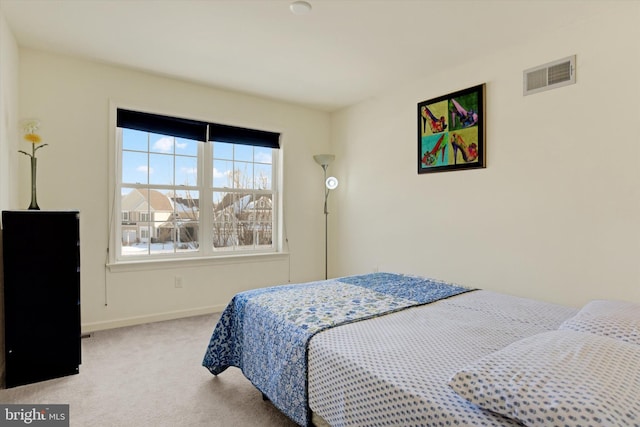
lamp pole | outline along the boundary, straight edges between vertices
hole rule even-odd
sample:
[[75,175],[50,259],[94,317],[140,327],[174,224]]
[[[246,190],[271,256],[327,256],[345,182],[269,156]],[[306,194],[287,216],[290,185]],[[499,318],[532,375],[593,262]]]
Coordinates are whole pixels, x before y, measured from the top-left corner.
[[319,155],[314,155],[314,159],[322,168],[325,187],[324,198],[325,231],[325,280],[329,279],[328,278],[328,209],[328,198],[330,191],[338,186],[338,180],[333,177],[327,178],[327,169],[329,165],[335,158],[335,156],[331,154],[321,154]]
[[[328,210],[327,203],[329,191],[325,184],[324,210],[325,220],[325,280],[329,279],[328,278]],[[327,172],[326,174],[328,165],[326,164],[322,165],[324,178],[323,180],[326,184]]]

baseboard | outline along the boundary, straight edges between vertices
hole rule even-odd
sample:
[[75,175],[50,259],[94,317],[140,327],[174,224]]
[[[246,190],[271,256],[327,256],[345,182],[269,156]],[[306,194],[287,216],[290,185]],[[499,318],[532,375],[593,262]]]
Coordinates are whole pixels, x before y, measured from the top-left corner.
[[176,311],[140,316],[131,317],[98,322],[82,323],[81,328],[82,334],[85,334],[97,331],[117,328],[155,322],[202,315],[222,312],[227,305],[219,305],[217,306],[211,306],[194,309]]

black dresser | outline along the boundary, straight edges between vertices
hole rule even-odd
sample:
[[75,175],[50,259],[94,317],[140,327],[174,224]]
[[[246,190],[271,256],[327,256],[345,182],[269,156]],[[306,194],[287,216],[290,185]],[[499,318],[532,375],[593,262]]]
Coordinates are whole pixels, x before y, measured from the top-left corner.
[[2,231],[4,274],[4,292],[6,387],[12,387],[78,373],[81,360],[80,295],[80,262],[79,211],[2,211]]

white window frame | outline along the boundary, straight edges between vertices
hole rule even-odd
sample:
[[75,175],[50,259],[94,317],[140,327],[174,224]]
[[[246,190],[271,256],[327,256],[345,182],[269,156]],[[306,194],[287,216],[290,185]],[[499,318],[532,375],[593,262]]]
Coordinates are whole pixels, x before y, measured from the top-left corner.
[[[121,187],[128,188],[132,185],[122,183],[122,130],[116,126],[118,108],[176,117],[186,117],[182,115],[128,106],[119,103],[111,102],[110,107],[109,190],[110,195],[109,202],[110,215],[108,259],[107,266],[112,270],[120,268],[156,268],[160,265],[171,266],[178,262],[199,265],[218,259],[225,263],[250,261],[255,257],[280,257],[287,254],[283,251],[283,237],[281,232],[283,220],[282,209],[282,183],[283,183],[281,162],[283,154],[282,147],[272,150],[272,176],[271,180],[272,190],[272,244],[270,248],[223,250],[216,250],[213,246],[212,226],[213,222],[213,193],[220,190],[212,186],[213,180],[212,143],[200,142],[198,150],[198,174],[197,185],[199,193],[199,238],[200,244],[197,252],[166,254],[154,254],[138,256],[121,256],[122,240]],[[162,186],[144,185],[140,188],[157,188]],[[203,163],[208,163],[210,167],[205,167]],[[207,245],[202,242],[212,242]]]

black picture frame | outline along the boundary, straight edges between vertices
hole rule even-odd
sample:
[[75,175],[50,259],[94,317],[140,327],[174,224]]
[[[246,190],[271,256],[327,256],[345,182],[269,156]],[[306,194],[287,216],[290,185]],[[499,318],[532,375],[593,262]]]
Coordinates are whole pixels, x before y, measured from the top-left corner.
[[485,131],[485,84],[479,85],[421,102],[417,104],[418,155],[417,161],[418,174],[458,170],[486,168]]

